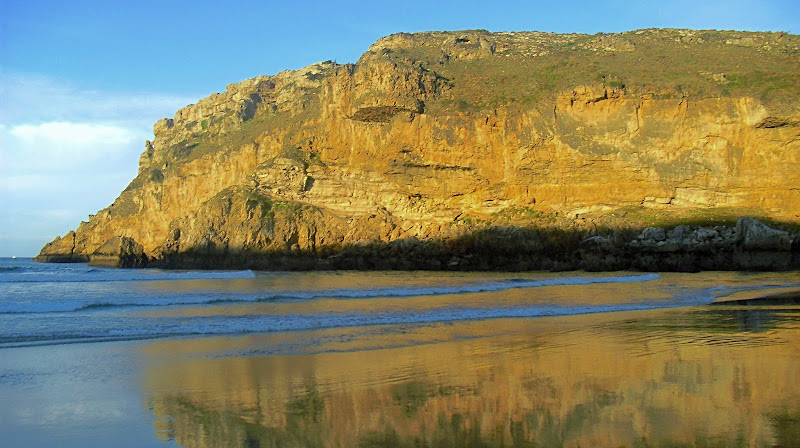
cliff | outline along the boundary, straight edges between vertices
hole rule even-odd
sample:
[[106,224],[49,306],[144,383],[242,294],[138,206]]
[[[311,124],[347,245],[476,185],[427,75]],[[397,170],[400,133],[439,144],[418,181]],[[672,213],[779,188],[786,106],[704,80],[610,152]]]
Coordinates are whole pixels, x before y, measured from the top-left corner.
[[[177,111],[173,118],[158,121],[140,159],[139,173],[113,204],[41,250],[39,261],[87,261],[98,251],[103,264],[114,264],[108,253],[117,253],[120,265],[288,268],[342,267],[427,268],[487,268],[469,258],[495,248],[518,268],[576,268],[582,241],[598,235],[615,241],[612,247],[628,247],[640,230],[651,225],[732,224],[737,216],[754,216],[791,230],[800,225],[800,62],[800,37],[787,34],[673,30],[642,30],[617,34],[492,33],[477,31],[396,34],[379,40],[354,64],[318,63],[299,70],[245,80]],[[793,235],[788,235],[788,258],[792,266]],[[740,253],[743,233],[731,237]],[[611,265],[630,267],[631,260]]]

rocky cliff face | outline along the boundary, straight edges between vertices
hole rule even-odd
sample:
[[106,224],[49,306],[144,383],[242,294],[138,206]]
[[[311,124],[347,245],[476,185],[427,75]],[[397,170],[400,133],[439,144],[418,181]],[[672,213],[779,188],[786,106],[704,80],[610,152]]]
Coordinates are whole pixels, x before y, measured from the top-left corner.
[[[746,213],[789,224],[800,224],[800,100],[800,37],[788,34],[647,30],[611,35],[559,35],[540,33],[447,32],[391,35],[378,41],[354,64],[317,63],[303,69],[250,79],[179,110],[173,118],[158,121],[140,159],[139,174],[116,201],[70,233],[44,246],[39,261],[87,260],[107,243],[141,261],[140,250],[153,264],[174,265],[286,267],[286,257],[308,261],[292,267],[310,267],[367,245],[393,249],[428,241],[451,248],[479,232],[488,232],[500,240],[535,229],[538,240],[552,240],[552,232],[573,232],[568,245],[606,230],[617,230],[677,219],[719,221]],[[463,265],[463,259],[442,259],[439,267]],[[532,243],[523,252],[532,254],[548,244]]]

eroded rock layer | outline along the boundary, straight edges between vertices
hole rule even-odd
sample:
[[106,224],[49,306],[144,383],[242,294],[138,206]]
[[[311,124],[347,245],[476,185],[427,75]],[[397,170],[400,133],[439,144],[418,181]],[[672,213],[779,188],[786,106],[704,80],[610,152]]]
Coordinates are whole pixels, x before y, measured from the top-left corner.
[[[95,254],[123,253],[140,266],[144,258],[158,266],[405,267],[402,261],[388,266],[371,266],[363,257],[339,265],[342,255],[382,246],[386,254],[409,256],[397,247],[415,246],[419,241],[453,249],[488,233],[493,241],[510,241],[520,254],[537,258],[544,250],[574,249],[565,260],[550,256],[550,268],[574,266],[581,239],[684,220],[720,224],[743,214],[769,219],[782,226],[800,224],[800,37],[781,33],[642,30],[614,35],[466,32],[396,34],[376,41],[356,64],[321,63],[228,86],[154,125],[154,139],[146,142],[138,175],[112,205],[92,216],[75,231],[44,246],[38,259],[42,261],[89,260]],[[469,249],[444,251],[431,268],[464,268]],[[525,268],[548,266],[531,262]]]

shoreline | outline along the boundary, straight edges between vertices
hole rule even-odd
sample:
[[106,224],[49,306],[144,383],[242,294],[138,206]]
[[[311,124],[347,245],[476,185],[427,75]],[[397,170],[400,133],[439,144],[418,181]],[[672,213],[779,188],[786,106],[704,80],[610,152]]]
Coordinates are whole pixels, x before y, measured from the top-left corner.
[[[729,258],[730,253],[715,254],[699,258],[694,253],[671,253],[669,257],[646,260],[647,265],[640,259],[617,260],[612,263],[603,260],[603,265],[577,260],[571,262],[560,259],[541,258],[503,263],[492,262],[475,264],[471,263],[444,265],[435,258],[412,266],[405,260],[381,259],[373,263],[364,261],[362,257],[347,257],[340,255],[325,258],[302,254],[270,254],[254,256],[243,262],[239,256],[217,255],[203,256],[181,261],[157,259],[135,266],[128,266],[117,263],[101,263],[93,260],[92,256],[57,256],[41,255],[34,257],[23,257],[37,263],[70,264],[85,264],[89,266],[110,268],[157,269],[168,271],[196,270],[205,271],[250,270],[264,272],[309,272],[354,271],[377,272],[386,271],[409,272],[419,271],[434,272],[585,272],[597,273],[626,272],[642,273],[655,272],[687,273],[719,272],[800,272],[800,254],[763,252],[743,255],[744,260],[737,262]],[[600,258],[607,254],[598,252],[595,257]],[[470,253],[465,258],[472,258]]]
[[342,246],[326,246],[305,250],[289,248],[278,251],[255,247],[191,247],[173,251],[162,247],[148,253],[130,237],[114,237],[95,250],[85,247],[79,251],[72,245],[67,252],[49,243],[33,260],[39,262],[87,262],[93,266],[116,267],[150,267],[172,269],[248,269],[269,271],[384,270],[411,271],[548,271],[555,272],[580,270],[592,272],[628,271],[649,272],[749,271],[772,272],[800,270],[800,234],[774,228],[754,218],[738,218],[735,225],[679,225],[673,228],[648,227],[638,233],[620,230],[598,234],[523,227],[491,227],[447,238],[419,239],[415,238],[367,242]]

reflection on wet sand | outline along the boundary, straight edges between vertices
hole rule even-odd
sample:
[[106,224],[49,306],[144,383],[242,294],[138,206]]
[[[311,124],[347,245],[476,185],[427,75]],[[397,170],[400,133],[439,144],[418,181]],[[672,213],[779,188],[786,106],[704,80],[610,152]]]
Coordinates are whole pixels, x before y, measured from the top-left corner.
[[[187,447],[262,447],[266,446],[363,447],[628,446],[797,446],[800,432],[800,306],[752,309],[737,307],[709,307],[536,319],[496,320],[402,328],[387,327],[369,337],[372,349],[356,334],[364,328],[261,336],[154,342],[144,349],[149,361],[144,384],[159,436]],[[314,347],[303,355],[263,356],[257,349],[274,344]]]

